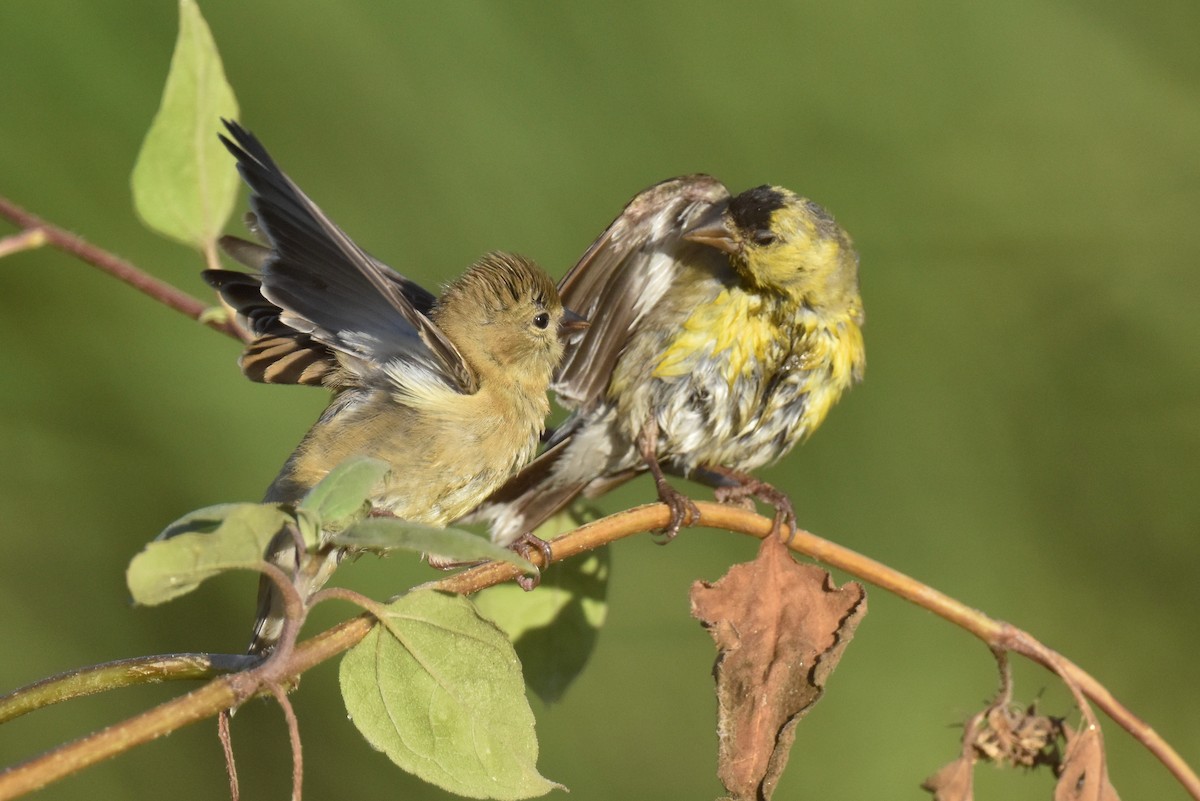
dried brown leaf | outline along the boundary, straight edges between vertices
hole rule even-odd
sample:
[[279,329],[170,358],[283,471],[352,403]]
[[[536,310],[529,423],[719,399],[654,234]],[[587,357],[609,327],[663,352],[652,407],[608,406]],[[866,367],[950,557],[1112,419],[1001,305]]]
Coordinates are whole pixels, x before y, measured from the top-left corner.
[[945,765],[921,784],[922,788],[932,793],[935,801],[973,801],[973,759],[964,755]]
[[696,582],[691,589],[692,614],[711,632],[719,652],[714,670],[718,697],[719,777],[733,799],[769,799],[786,764],[796,724],[820,697],[825,685],[866,610],[865,590],[856,581],[837,588],[826,570],[796,562],[779,539],[767,537],[753,562],[733,566],[717,583]]
[[1108,778],[1103,741],[1099,727],[1089,724],[1080,734],[1067,729],[1067,744],[1058,782],[1055,788],[1054,801],[1119,801],[1119,797]]

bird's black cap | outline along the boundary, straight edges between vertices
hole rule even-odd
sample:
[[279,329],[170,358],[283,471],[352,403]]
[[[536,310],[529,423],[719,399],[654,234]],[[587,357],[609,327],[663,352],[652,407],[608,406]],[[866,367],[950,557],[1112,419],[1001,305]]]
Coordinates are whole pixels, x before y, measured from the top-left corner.
[[746,191],[731,199],[729,203],[729,211],[734,221],[741,230],[748,231],[769,229],[771,214],[785,206],[785,196],[777,189],[766,184]]

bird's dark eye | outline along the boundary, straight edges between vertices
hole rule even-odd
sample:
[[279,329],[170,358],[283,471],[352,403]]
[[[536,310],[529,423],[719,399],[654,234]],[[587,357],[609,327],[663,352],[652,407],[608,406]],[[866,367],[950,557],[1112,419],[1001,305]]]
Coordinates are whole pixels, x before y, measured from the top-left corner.
[[753,232],[753,238],[756,244],[763,246],[768,246],[775,243],[777,239],[777,235],[768,229],[761,229]]
[[533,322],[536,327],[540,329],[545,329],[549,326],[550,319],[549,313],[543,312],[534,317]]

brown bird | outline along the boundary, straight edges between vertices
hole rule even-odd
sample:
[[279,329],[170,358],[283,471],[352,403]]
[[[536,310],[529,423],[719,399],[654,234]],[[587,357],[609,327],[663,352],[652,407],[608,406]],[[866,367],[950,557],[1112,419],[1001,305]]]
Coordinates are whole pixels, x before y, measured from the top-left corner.
[[[301,442],[266,493],[265,502],[295,503],[335,466],[354,455],[386,460],[393,468],[370,499],[376,513],[441,527],[474,507],[534,456],[549,408],[546,391],[563,351],[559,330],[566,317],[553,281],[529,260],[511,254],[491,253],[478,260],[438,298],[361,251],[276,165],[262,145],[236,123],[225,122],[231,138],[222,137],[253,193],[254,220],[269,246],[226,238],[227,251],[260,271],[257,275],[219,270],[203,274],[237,312],[240,323],[256,336],[240,359],[244,374],[256,381],[321,385],[334,391],[332,402]],[[290,537],[279,536],[266,556],[291,576],[305,599],[325,583],[345,552],[330,543],[302,557]],[[259,654],[275,646],[283,627],[282,602],[274,585],[264,576],[251,651]],[[579,327],[569,319],[563,329]]]

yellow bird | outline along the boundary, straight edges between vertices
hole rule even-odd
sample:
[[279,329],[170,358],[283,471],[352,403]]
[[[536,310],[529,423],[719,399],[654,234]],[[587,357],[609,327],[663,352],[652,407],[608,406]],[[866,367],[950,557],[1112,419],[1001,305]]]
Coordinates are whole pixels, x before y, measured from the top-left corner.
[[696,512],[694,505],[667,482],[664,471],[716,486],[718,500],[744,503],[754,496],[775,506],[777,523],[794,524],[794,513],[787,496],[749,473],[777,460],[816,429],[845,390],[861,379],[865,364],[857,254],[847,233],[817,204],[779,186],[761,186],[732,197],[723,183],[703,174],[667,180],[638,194],[558,285],[565,304],[591,319],[590,327],[567,353],[553,385],[559,399],[573,413],[550,439],[546,451],[482,505],[470,518],[490,520],[493,539],[503,544],[524,536],[580,495],[595,498],[647,469],[654,474],[660,498],[673,508],[668,539]]

